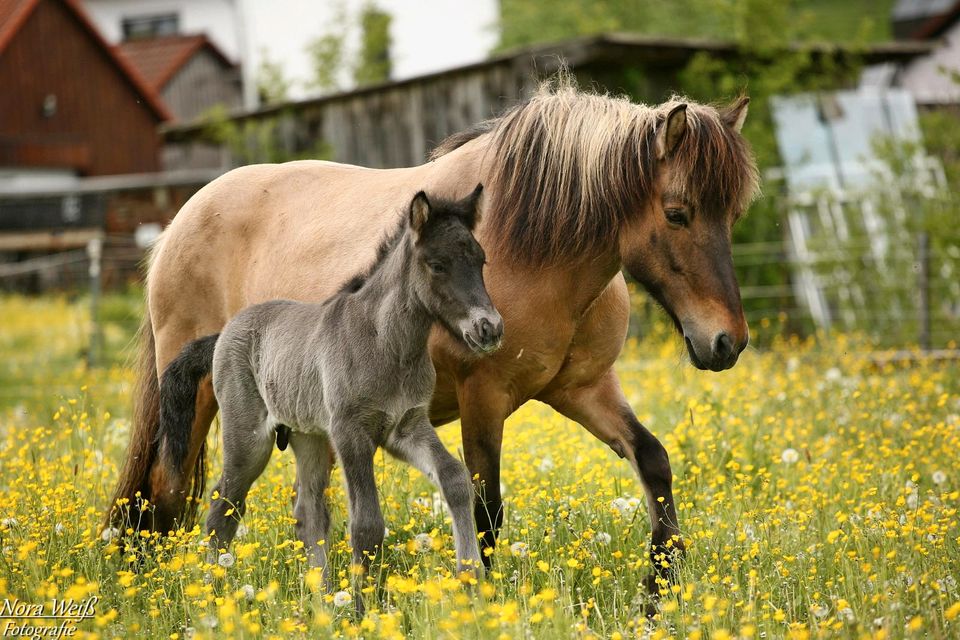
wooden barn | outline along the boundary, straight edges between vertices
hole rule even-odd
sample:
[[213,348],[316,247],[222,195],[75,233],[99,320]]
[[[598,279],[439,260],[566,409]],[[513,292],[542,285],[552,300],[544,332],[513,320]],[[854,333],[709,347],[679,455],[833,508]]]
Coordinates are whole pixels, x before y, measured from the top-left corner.
[[170,118],[166,107],[135,70],[106,43],[89,20],[77,0],[0,0],[0,173],[0,181],[29,181],[35,178],[48,182],[75,175],[88,176],[158,171],[161,140],[157,133],[158,124]]
[[242,104],[242,92],[239,68],[204,34],[132,38],[116,46],[117,50],[141,75],[155,94],[159,95],[176,121],[190,121],[204,114],[212,107],[220,105],[230,110],[239,108]]
[[[233,160],[236,164],[275,159],[279,154],[288,157],[324,155],[336,161],[381,168],[421,164],[431,147],[448,135],[490,117],[531,93],[539,80],[555,71],[562,62],[577,76],[582,86],[594,86],[617,93],[627,92],[648,102],[659,102],[679,86],[679,77],[695,56],[703,55],[722,60],[743,60],[744,52],[733,42],[654,37],[611,33],[520,49],[499,54],[484,61],[428,75],[307,100],[276,105],[254,112],[235,114],[232,121],[253,145],[269,137],[276,147],[259,156],[254,152]],[[813,45],[804,49],[812,57],[834,65],[849,57],[868,63],[889,62],[900,64],[932,50],[928,42],[879,43],[850,53],[832,45]],[[196,166],[201,154],[211,158],[209,130],[203,123],[181,123],[164,127],[168,160],[179,166]]]

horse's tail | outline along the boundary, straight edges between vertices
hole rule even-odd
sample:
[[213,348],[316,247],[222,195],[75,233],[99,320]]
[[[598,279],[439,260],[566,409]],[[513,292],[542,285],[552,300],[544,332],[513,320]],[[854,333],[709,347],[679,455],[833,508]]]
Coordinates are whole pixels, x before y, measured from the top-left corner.
[[[198,388],[202,380],[211,374],[215,347],[219,334],[214,334],[189,342],[164,371],[160,384],[159,395],[159,418],[154,447],[157,456],[155,472],[170,480],[184,477],[187,471],[184,467],[189,457]],[[185,488],[174,483],[169,488],[175,492],[174,496],[152,496],[156,504],[154,526],[156,530],[165,531],[172,527],[175,519],[183,526],[191,526],[204,490],[205,472],[205,446],[203,444],[194,464],[191,498],[184,509]]]
[[147,309],[137,335],[138,353],[135,366],[136,378],[134,393],[134,409],[132,430],[125,461],[106,516],[105,525],[124,529],[127,524],[139,529],[145,526],[141,512],[141,500],[149,497],[149,476],[156,454],[155,439],[159,424],[159,385],[157,376],[155,342],[149,310]]

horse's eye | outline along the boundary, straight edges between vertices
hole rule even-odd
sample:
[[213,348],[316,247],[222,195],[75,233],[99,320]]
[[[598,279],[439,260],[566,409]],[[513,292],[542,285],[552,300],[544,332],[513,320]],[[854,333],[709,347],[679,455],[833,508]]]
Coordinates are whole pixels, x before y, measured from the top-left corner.
[[438,262],[431,262],[427,264],[431,270],[434,274],[442,274],[446,272],[446,270],[443,264]]
[[667,221],[671,224],[679,226],[687,226],[689,221],[685,209],[671,208],[665,211]]

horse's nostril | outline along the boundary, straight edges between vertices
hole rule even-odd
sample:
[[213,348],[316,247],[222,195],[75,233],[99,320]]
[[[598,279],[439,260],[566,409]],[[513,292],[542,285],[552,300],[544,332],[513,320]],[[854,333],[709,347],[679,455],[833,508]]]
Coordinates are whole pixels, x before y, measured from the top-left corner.
[[719,334],[715,340],[714,349],[715,358],[722,360],[727,360],[734,352],[733,344],[729,336],[725,332]]
[[486,318],[480,319],[479,333],[482,341],[488,342],[494,334],[494,328],[491,322]]

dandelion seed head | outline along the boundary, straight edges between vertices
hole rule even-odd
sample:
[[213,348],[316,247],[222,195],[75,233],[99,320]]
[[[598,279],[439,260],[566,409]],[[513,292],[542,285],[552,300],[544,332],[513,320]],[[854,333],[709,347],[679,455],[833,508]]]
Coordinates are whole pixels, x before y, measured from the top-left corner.
[[781,461],[785,464],[790,465],[794,464],[798,462],[800,458],[800,454],[796,449],[792,448],[785,448],[781,454]]

